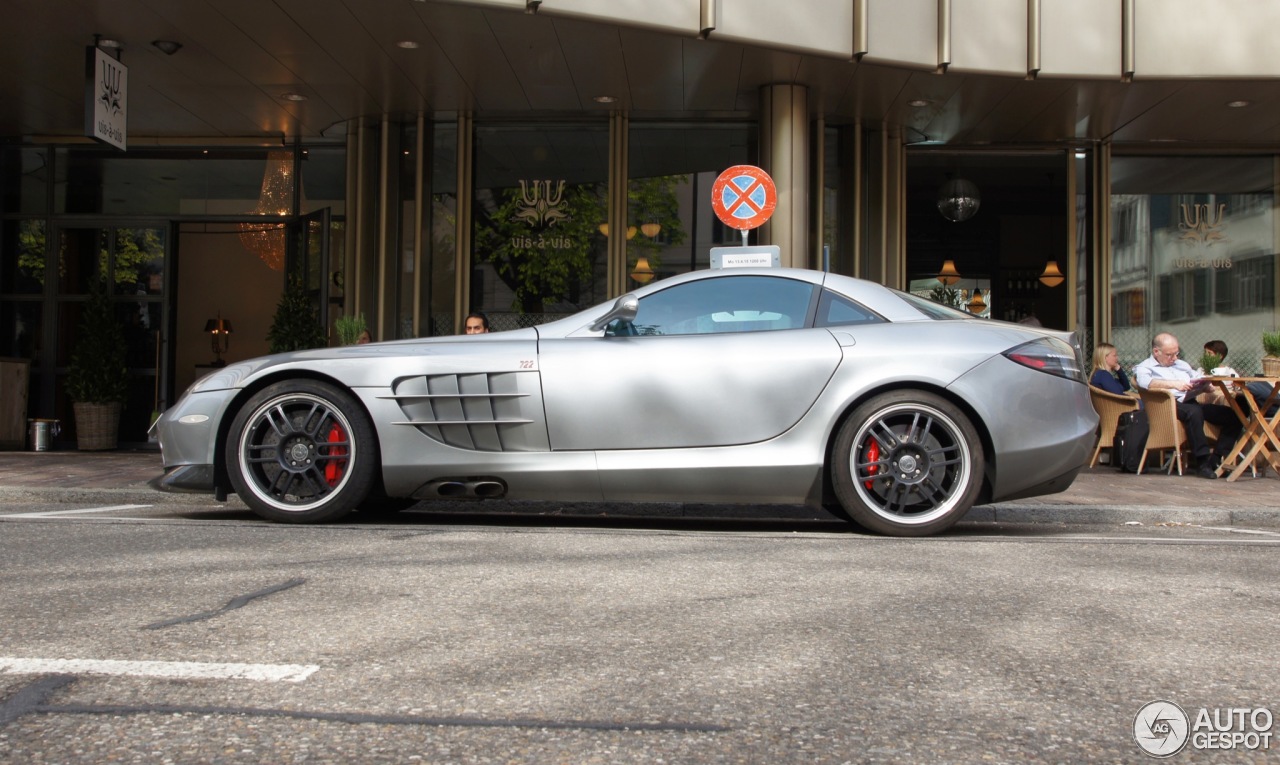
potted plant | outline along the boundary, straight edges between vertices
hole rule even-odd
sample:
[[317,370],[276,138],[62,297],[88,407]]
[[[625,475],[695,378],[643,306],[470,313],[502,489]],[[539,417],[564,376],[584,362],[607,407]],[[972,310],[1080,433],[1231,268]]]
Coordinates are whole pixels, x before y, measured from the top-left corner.
[[1263,375],[1269,377],[1280,377],[1280,331],[1268,332],[1263,331],[1262,336],[1262,343],[1265,354],[1262,360]]
[[66,389],[73,403],[78,449],[83,450],[109,450],[117,447],[119,421],[128,386],[124,331],[110,298],[110,285],[106,278],[100,277],[94,280],[80,318],[80,325],[71,355]]
[[340,345],[352,345],[357,343],[360,337],[367,329],[367,323],[363,313],[353,316],[339,316],[334,323]]
[[1212,370],[1219,367],[1223,358],[1207,350],[1202,353],[1198,363],[1198,368],[1203,374],[1207,375],[1212,374]]
[[291,278],[282,296],[268,334],[270,353],[278,353],[324,347],[327,343],[325,328],[321,325],[317,311],[301,279]]

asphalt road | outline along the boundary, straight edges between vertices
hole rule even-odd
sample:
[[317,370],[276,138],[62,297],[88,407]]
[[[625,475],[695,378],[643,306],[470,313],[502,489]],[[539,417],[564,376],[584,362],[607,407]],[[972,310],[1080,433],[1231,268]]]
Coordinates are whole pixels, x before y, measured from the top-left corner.
[[[408,514],[392,524],[370,520],[316,528],[266,524],[237,508],[0,505],[0,763],[771,763],[1149,762],[1131,733],[1140,707],[1155,700],[1175,701],[1194,718],[1199,710],[1280,709],[1274,640],[1279,631],[1280,534],[1273,530],[1219,529],[1188,525],[1087,527],[966,525],[943,537],[908,541],[862,535],[828,519],[627,519]],[[1189,744],[1173,761],[1275,761],[1273,751],[1206,751]]]

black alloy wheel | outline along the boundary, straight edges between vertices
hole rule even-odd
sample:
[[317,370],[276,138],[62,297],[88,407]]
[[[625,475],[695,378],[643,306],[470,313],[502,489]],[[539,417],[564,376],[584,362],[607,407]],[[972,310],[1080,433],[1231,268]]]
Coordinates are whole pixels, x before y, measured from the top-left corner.
[[893,536],[922,536],[939,533],[954,524],[971,508],[981,488],[984,468],[983,447],[976,431],[964,413],[941,396],[923,391],[905,390],[881,394],[860,405],[839,429],[833,454],[833,484],[842,509],[857,524],[869,530]]
[[342,518],[366,500],[375,486],[380,461],[375,432],[366,414],[351,395],[330,384],[312,380],[293,380],[274,383],[253,396],[235,416],[226,444],[226,462],[234,490],[253,511],[270,520],[300,523],[317,523]]

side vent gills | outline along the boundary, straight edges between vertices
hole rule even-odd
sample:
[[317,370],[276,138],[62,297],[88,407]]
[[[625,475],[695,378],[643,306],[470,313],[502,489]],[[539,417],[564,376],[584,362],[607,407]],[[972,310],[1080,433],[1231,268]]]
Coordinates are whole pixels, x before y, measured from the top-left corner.
[[537,398],[526,390],[537,391],[538,379],[536,372],[502,372],[430,375],[403,378],[396,383],[389,398],[395,401],[406,418],[392,424],[413,427],[430,439],[449,446],[476,451],[538,451],[546,449],[546,432]]

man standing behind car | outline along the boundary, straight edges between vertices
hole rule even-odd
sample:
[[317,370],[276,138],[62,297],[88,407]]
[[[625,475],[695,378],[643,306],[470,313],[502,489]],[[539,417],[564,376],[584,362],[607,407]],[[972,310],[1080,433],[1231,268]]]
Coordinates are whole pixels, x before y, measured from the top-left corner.
[[[1214,404],[1201,405],[1186,397],[1187,392],[1199,387],[1191,381],[1196,377],[1195,369],[1179,358],[1180,351],[1178,339],[1170,333],[1160,333],[1153,338],[1152,355],[1135,366],[1135,381],[1138,387],[1145,390],[1173,390],[1176,403],[1177,419],[1183,423],[1197,464],[1197,475],[1211,480],[1217,477],[1216,469],[1225,455],[1230,452],[1242,430],[1242,425],[1232,410],[1225,406]],[[1203,427],[1206,420],[1220,428],[1220,436],[1211,454]]]
[[490,332],[490,327],[488,318],[483,312],[472,312],[465,317],[464,324],[464,334],[481,334]]

